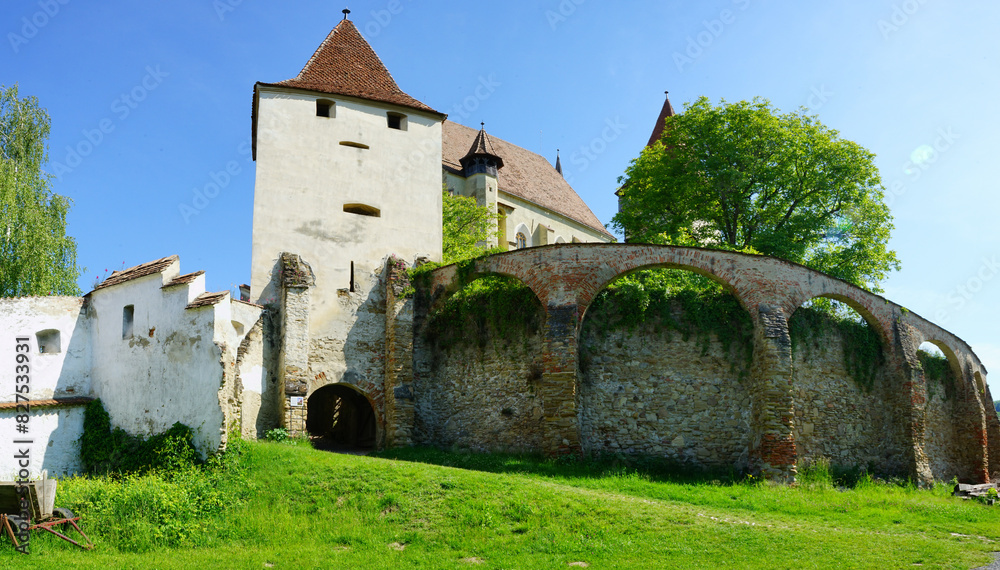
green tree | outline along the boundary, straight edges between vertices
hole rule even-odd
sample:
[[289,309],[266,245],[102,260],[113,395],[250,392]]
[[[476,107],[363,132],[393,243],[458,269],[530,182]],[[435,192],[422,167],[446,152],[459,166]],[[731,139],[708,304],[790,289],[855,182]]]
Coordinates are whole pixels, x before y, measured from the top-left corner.
[[694,243],[725,249],[758,252],[796,262],[878,292],[879,283],[889,271],[900,269],[895,252],[887,249],[892,222],[873,154],[856,143],[841,139],[838,132],[821,124],[816,117],[796,112],[781,114],[765,99],[713,105],[704,96],[668,120],[661,140],[634,159],[623,177],[619,212],[611,224],[634,242],[686,245]]
[[443,263],[448,264],[481,255],[487,251],[487,244],[497,236],[497,214],[486,206],[478,206],[474,198],[453,195],[445,190],[443,194]]
[[70,206],[70,199],[51,193],[50,176],[42,169],[47,160],[47,140],[50,130],[50,118],[35,97],[19,98],[17,84],[12,87],[0,87],[0,297],[44,295],[79,295],[80,291],[76,283],[80,272],[76,262],[76,242],[66,235],[66,216]]

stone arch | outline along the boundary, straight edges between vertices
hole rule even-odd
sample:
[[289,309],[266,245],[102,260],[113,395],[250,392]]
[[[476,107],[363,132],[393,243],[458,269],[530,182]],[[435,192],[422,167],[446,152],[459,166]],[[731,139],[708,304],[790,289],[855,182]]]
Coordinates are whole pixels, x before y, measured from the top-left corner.
[[594,283],[595,287],[595,294],[591,296],[588,302],[580,307],[580,323],[584,322],[586,318],[586,313],[596,296],[614,282],[621,278],[641,271],[661,269],[684,271],[690,272],[707,278],[717,283],[734,296],[743,308],[752,316],[752,312],[747,307],[747,302],[737,289],[731,284],[727,278],[708,270],[701,266],[666,262],[660,262],[643,259],[633,266],[628,267],[609,277],[603,276],[602,280]]
[[378,424],[374,405],[368,396],[350,384],[334,383],[318,388],[308,396],[306,426],[311,435],[325,438],[331,445],[372,450],[378,443]]
[[808,302],[818,298],[826,298],[840,302],[848,306],[862,317],[865,321],[878,335],[882,343],[884,353],[891,347],[891,340],[890,331],[886,330],[881,320],[859,301],[851,296],[835,293],[821,293],[812,296],[799,304],[789,316],[789,320],[798,309]]

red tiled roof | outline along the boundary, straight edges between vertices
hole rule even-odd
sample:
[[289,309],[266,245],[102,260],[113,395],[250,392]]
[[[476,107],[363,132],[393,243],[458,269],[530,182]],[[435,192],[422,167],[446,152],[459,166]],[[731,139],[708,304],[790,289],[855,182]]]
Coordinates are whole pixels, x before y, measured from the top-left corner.
[[663,106],[655,124],[647,146],[652,146],[656,141],[660,140],[665,127],[665,121],[667,117],[675,116],[675,114],[668,96],[667,95]]
[[295,78],[267,85],[289,87],[337,95],[344,95],[393,104],[442,115],[425,104],[408,95],[402,91],[377,55],[352,22],[344,19],[333,29],[302,70]]
[[166,288],[189,283],[193,282],[196,278],[204,274],[206,272],[202,270],[184,275],[179,276],[175,278],[166,284],[161,287]]
[[174,255],[142,264],[120,271],[115,271],[102,282],[94,287],[94,291],[120,284],[128,281],[162,272],[164,270],[172,264],[179,261],[178,255]]
[[190,309],[199,308],[214,305],[222,301],[229,293],[227,290],[222,292],[210,293],[207,292],[200,295],[188,304],[185,308]]
[[[604,227],[590,209],[563,177],[544,157],[496,137],[489,137],[496,155],[504,160],[505,166],[498,174],[499,190],[560,214],[609,237],[613,237]],[[476,138],[479,131],[450,121],[444,121],[442,128],[442,152],[443,166],[454,173],[462,175],[461,161]]]

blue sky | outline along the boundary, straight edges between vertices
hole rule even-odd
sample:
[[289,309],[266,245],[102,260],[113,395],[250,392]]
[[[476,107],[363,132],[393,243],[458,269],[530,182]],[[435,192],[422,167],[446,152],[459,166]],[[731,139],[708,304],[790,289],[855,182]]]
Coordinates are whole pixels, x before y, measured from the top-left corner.
[[[763,0],[669,1],[518,0],[492,4],[444,1],[376,0],[350,3],[353,19],[405,91],[467,126],[485,121],[489,132],[554,160],[559,147],[567,177],[603,223],[614,215],[616,179],[646,143],[667,89],[676,109],[704,94],[715,102],[767,97],[782,111],[807,107],[826,124],[875,153],[896,221],[891,244],[904,266],[883,284],[888,297],[967,339],[989,370],[1000,370],[1000,349],[995,324],[1000,318],[1000,234],[994,229],[998,208],[996,169],[1000,125],[994,97],[1000,92],[1000,3],[982,1],[876,0],[817,3],[768,2]],[[69,231],[79,242],[79,262],[88,269],[79,284],[88,291],[97,275],[164,256],[179,253],[184,271],[206,270],[210,290],[230,289],[249,280],[254,168],[248,153],[252,88],[255,81],[272,82],[294,77],[341,16],[342,5],[325,1],[177,0],[167,3],[65,0],[7,0],[1,7],[0,84],[19,83],[22,95],[36,95],[52,117],[49,170],[57,173],[53,190],[74,199]],[[1000,394],[1000,372],[996,373],[991,392]],[[215,195],[200,201],[195,190]]]

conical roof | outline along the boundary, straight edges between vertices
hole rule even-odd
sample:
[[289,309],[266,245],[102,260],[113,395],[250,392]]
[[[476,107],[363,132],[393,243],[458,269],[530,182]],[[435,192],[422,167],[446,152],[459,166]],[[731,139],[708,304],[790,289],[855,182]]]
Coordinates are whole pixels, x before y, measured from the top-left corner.
[[471,159],[482,156],[491,158],[495,160],[497,169],[502,168],[504,164],[502,159],[497,152],[492,140],[486,132],[484,124],[474,140],[469,150],[461,160],[463,166]]
[[398,86],[380,59],[352,22],[345,18],[334,28],[295,78],[267,85],[289,87],[337,95],[343,95],[380,102],[389,103],[420,110],[441,114],[425,104],[404,93]]
[[669,100],[668,92],[665,92],[666,98],[649,140],[646,146],[651,146],[660,139],[664,131],[666,118],[676,115]]

